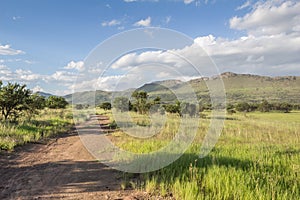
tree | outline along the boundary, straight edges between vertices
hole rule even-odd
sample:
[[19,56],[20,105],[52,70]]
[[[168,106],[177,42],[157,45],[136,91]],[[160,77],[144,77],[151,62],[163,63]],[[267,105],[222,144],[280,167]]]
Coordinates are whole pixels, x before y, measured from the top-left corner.
[[151,101],[148,103],[149,105],[150,112],[154,113],[158,113],[162,114],[163,112],[161,109],[161,98],[158,96],[154,98],[153,101]]
[[100,104],[99,107],[105,110],[111,110],[111,106],[112,107],[110,102],[104,102]]
[[242,112],[248,112],[252,109],[249,108],[251,108],[249,104],[246,102],[241,102],[237,104],[236,105],[235,107],[237,111]]
[[285,112],[283,113],[288,113],[292,110],[293,106],[291,104],[284,102],[285,103],[280,103],[279,106],[278,110]]
[[33,94],[29,96],[30,97],[26,99],[25,104],[26,110],[25,108],[27,115],[29,121],[35,114],[38,114],[38,110],[40,110],[44,109],[46,105],[46,101],[44,97],[37,94]]
[[131,110],[130,109],[130,102],[128,98],[126,97],[116,97],[113,102],[113,107],[119,111],[123,112]]
[[46,106],[49,108],[53,109],[57,109],[62,108],[62,109],[67,108],[65,107],[69,104],[68,103],[63,97],[51,96],[46,100]]
[[264,112],[269,112],[271,108],[271,106],[268,102],[267,100],[263,100],[262,103],[259,104],[258,109],[259,111]]
[[181,114],[183,115],[187,115],[191,117],[192,117],[196,116],[198,112],[197,107],[195,104],[187,103],[188,102],[183,102],[181,105]]
[[26,85],[21,85],[17,83],[9,83],[5,86],[3,86],[1,80],[0,83],[0,104],[1,114],[5,121],[6,121],[13,116],[15,121],[18,117],[20,112],[28,108],[26,105],[26,102],[30,96],[31,92],[29,89],[26,89]]
[[166,111],[167,112],[172,113],[176,113],[181,114],[181,103],[178,101],[177,100],[175,104],[172,104],[164,105],[164,107]]
[[226,109],[226,110],[228,114],[232,114],[236,112],[234,109],[234,105],[232,104],[227,104]]
[[[151,105],[148,101],[147,103],[148,97],[148,96],[147,92],[143,91],[134,91],[132,95],[132,97],[136,98],[135,99],[135,103],[134,101],[133,105],[136,109],[138,113],[142,114],[146,114],[148,111]],[[160,99],[159,100],[160,102]]]

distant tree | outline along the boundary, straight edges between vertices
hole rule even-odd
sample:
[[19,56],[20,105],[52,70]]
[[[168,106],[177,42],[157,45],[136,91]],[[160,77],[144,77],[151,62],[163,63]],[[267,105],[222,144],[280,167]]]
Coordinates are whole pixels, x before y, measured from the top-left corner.
[[236,111],[234,109],[234,105],[232,104],[227,104],[226,109],[227,113],[230,114],[236,113]]
[[89,104],[76,104],[75,107],[75,109],[80,110],[89,108]]
[[197,106],[195,104],[187,103],[188,102],[184,102],[182,103],[181,104],[181,115],[187,115],[191,117],[195,117],[198,113]]
[[149,102],[150,103],[147,103],[151,105],[149,106],[151,110],[151,112],[155,113],[159,113],[162,114],[163,112],[163,110],[161,110],[161,98],[158,96],[154,98],[153,101]]
[[68,103],[63,97],[51,96],[46,100],[46,106],[49,108],[53,109],[57,109],[61,108],[62,109],[67,108],[65,107],[69,104]]
[[104,102],[100,104],[99,107],[105,110],[111,110],[112,105],[111,104],[110,102]]
[[202,112],[205,110],[212,110],[212,104],[206,103],[199,103],[199,111]]
[[147,92],[143,91],[134,91],[132,95],[133,98],[135,98],[135,102],[134,100],[133,105],[136,109],[138,113],[142,114],[146,114],[148,111],[151,105],[152,104],[148,102],[148,96]]
[[271,107],[270,103],[266,100],[263,100],[258,106],[258,110],[262,112],[269,112],[271,108]]
[[113,102],[113,105],[112,106],[119,111],[123,112],[131,110],[130,109],[130,102],[128,98],[126,97],[116,97]]
[[249,104],[246,102],[239,102],[241,103],[237,103],[235,106],[235,109],[240,112],[250,112],[251,111],[250,107],[251,108]]
[[172,113],[176,113],[181,114],[181,103],[178,101],[177,100],[175,104],[170,104],[164,105],[164,107],[166,111],[167,112]]
[[4,120],[7,121],[8,119],[13,117],[15,121],[16,120],[21,112],[29,107],[26,107],[26,102],[30,96],[31,92],[29,89],[26,89],[26,85],[21,85],[17,83],[9,83],[5,86],[4,87],[1,81],[0,82],[0,104],[1,114]]
[[285,112],[283,113],[288,113],[292,110],[293,106],[291,104],[284,102],[285,103],[280,103],[278,107],[278,110]]
[[157,104],[156,105],[161,103],[161,98],[158,96],[154,98],[153,103],[153,104]]

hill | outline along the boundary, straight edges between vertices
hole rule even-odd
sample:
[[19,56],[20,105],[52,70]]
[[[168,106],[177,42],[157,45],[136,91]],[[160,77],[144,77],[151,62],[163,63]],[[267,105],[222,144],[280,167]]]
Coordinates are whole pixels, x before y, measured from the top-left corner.
[[52,94],[39,91],[38,91],[35,93],[46,98],[50,97],[51,96],[56,96]]
[[[271,102],[279,102],[300,103],[300,76],[288,76],[272,77],[247,74],[238,74],[230,72],[224,72],[220,76],[208,77],[204,77],[191,80],[187,82],[183,82],[179,80],[168,80],[155,82],[146,84],[136,90],[143,90],[148,92],[150,98],[154,98],[159,95],[163,101],[173,101],[177,98],[175,94],[180,94],[188,102],[191,98],[187,92],[189,87],[193,88],[200,101],[208,103],[210,100],[208,88],[206,84],[216,81],[220,78],[223,80],[226,92],[227,102],[232,103],[243,101],[252,102],[260,102],[265,99]],[[79,95],[80,102],[92,103],[89,100],[93,99],[93,95],[95,95],[95,103],[98,104],[105,101],[110,101],[113,95],[121,95],[134,90],[134,88],[126,91],[112,92],[101,91],[91,92],[80,92],[73,95]],[[72,101],[72,94],[65,96],[68,101]]]

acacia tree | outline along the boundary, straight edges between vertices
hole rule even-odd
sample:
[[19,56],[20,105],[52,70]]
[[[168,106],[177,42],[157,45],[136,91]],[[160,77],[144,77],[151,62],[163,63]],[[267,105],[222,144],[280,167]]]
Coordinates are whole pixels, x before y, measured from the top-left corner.
[[136,98],[135,99],[135,101],[133,105],[140,114],[146,114],[148,111],[151,105],[147,102],[148,98],[148,96],[147,92],[143,91],[135,91],[134,93],[133,91],[132,97]]
[[26,85],[21,85],[17,83],[10,83],[10,82],[5,86],[4,87],[1,81],[0,82],[0,104],[1,114],[4,120],[6,121],[13,116],[15,120],[16,119],[17,119],[20,112],[27,109],[26,102],[29,98],[32,92],[28,89],[26,89]]
[[112,105],[111,104],[110,102],[104,102],[100,104],[99,107],[105,110],[111,110]]
[[67,108],[65,107],[69,104],[68,103],[65,99],[66,98],[54,96],[50,96],[46,101],[46,106],[49,108],[53,109],[57,109],[62,108],[62,109]]

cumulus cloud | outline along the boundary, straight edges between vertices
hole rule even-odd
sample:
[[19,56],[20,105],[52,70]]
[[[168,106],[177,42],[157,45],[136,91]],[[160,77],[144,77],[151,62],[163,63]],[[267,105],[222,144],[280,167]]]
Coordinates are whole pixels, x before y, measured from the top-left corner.
[[104,27],[107,26],[114,26],[122,24],[121,23],[121,21],[114,19],[110,21],[105,21],[100,24]]
[[37,85],[31,89],[33,93],[39,92],[43,92],[44,90],[41,86]]
[[0,45],[0,55],[15,55],[22,54],[26,53],[21,50],[17,50],[10,47],[10,45]]
[[[54,87],[61,88],[63,91],[64,89],[62,88],[68,88],[68,91],[67,89],[68,93],[72,93],[70,89],[77,77],[75,73],[70,72],[66,71],[57,71],[52,74],[43,74],[35,73],[29,70],[19,69],[13,70],[8,67],[8,66],[0,64],[0,80],[7,82],[16,82],[28,85],[29,87],[33,88],[37,86],[42,83],[43,84],[47,84],[52,86],[50,87]],[[38,91],[42,91],[40,87]],[[63,93],[58,93],[61,94]]]
[[151,26],[151,17],[147,17],[146,19],[141,19],[143,20],[137,21],[135,24],[134,22],[134,26],[144,27],[148,27]]
[[76,61],[72,61],[68,63],[67,66],[64,67],[64,69],[74,69],[78,71],[83,71],[85,69],[84,64],[84,62],[82,61],[74,62]]
[[[199,64],[199,66],[204,66],[200,70],[201,75],[209,75],[211,64],[210,58],[216,63],[221,72],[230,71],[241,73],[252,73],[266,75],[300,75],[300,71],[299,67],[300,61],[300,29],[298,30],[296,22],[299,16],[299,3],[292,1],[283,1],[278,0],[272,1],[261,2],[252,5],[247,1],[238,9],[251,8],[249,12],[242,16],[230,18],[230,26],[232,29],[245,31],[244,36],[233,39],[219,37],[212,35],[198,37],[194,39],[194,43],[179,49],[139,51],[126,54],[115,61],[111,66],[112,72],[97,79],[90,79],[85,82],[84,87],[87,88],[97,82],[96,86],[103,90],[116,90],[138,87],[145,83],[157,80],[174,79],[178,79],[184,81],[199,77],[199,73],[192,67],[190,62]],[[197,51],[200,45],[205,51]],[[115,71],[119,75],[112,75]],[[142,20],[144,24],[146,20]],[[275,21],[270,19],[276,19]]]
[[259,36],[260,35],[271,35],[280,34],[284,33],[289,34],[293,32],[300,32],[300,27],[299,23],[300,19],[300,1],[291,1],[271,0],[269,1],[260,1],[254,5],[251,12],[241,17],[236,16],[230,19],[230,28],[238,30],[244,30],[248,32],[248,34]]

